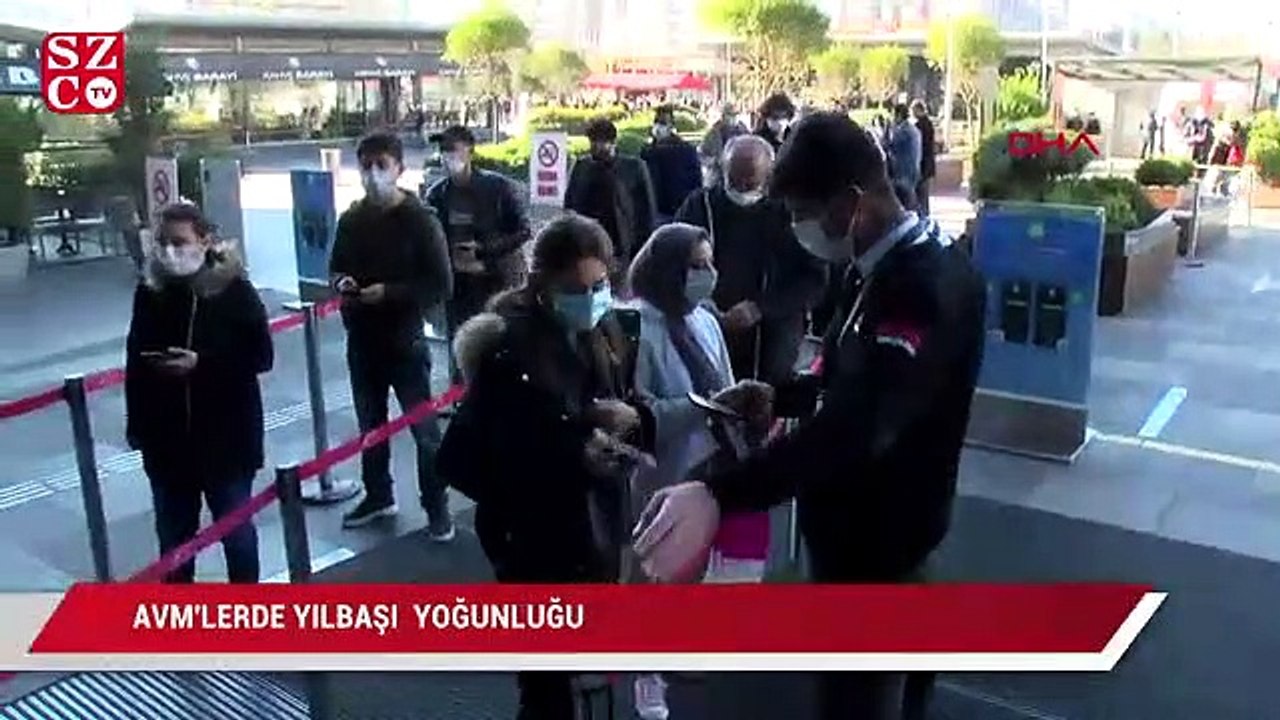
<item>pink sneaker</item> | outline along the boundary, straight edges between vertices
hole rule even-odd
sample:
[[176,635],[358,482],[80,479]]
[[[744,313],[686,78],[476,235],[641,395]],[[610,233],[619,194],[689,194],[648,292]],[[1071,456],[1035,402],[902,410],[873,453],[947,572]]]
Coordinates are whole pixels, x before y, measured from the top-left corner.
[[668,720],[670,714],[665,695],[667,685],[660,674],[653,674],[639,675],[634,682],[634,697],[636,713],[641,720]]

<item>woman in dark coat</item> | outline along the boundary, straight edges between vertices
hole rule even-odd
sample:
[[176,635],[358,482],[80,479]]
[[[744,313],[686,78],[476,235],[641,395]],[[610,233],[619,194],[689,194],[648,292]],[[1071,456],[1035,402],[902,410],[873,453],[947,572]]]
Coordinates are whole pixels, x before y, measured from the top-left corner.
[[[263,413],[258,375],[272,369],[273,351],[265,308],[244,274],[243,265],[233,247],[214,242],[213,229],[194,204],[168,207],[160,216],[153,250],[144,267],[144,279],[136,290],[128,338],[125,392],[128,443],[141,453],[153,494],[160,551],[164,553],[190,540],[199,528],[202,499],[216,520],[239,507],[250,497],[254,475],[264,464]],[[231,582],[254,583],[260,579],[256,531],[251,523],[242,524],[222,541]],[[188,562],[166,578],[171,582],[192,582],[195,562]]]
[[[440,473],[476,503],[475,529],[499,582],[524,583],[615,582],[619,577],[619,544],[628,537],[629,525],[624,506],[628,447],[648,447],[654,426],[649,409],[630,401],[633,351],[617,320],[608,278],[613,254],[608,235],[596,221],[570,213],[548,224],[535,239],[532,270],[524,287],[495,297],[488,311],[464,323],[455,340],[455,352],[469,389],[446,433],[438,457]],[[570,674],[535,672],[520,674],[520,720],[559,720],[575,716]]]

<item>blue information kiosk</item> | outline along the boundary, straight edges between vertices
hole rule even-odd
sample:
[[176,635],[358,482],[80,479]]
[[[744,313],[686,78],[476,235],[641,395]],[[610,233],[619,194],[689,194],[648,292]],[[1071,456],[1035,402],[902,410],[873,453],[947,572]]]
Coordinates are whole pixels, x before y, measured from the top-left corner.
[[329,297],[328,265],[336,230],[334,174],[325,171],[295,170],[291,172],[293,208],[293,227],[300,297],[305,301],[317,301]]
[[1087,441],[1088,401],[1105,220],[1103,208],[1004,202],[979,204],[973,255],[988,284],[985,353],[967,438],[970,444],[1066,462],[1073,461]]

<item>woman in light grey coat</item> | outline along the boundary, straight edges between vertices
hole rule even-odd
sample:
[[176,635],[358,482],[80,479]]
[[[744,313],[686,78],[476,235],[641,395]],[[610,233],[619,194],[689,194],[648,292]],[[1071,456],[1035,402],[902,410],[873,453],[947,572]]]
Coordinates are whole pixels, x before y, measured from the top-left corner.
[[[715,314],[702,305],[709,302],[716,280],[709,235],[702,227],[677,223],[658,228],[638,253],[630,268],[630,283],[641,315],[640,338],[635,376],[637,392],[654,411],[656,467],[641,471],[635,481],[636,507],[641,509],[655,490],[682,481],[692,469],[709,458],[718,448],[708,429],[706,415],[687,398],[691,391],[707,397],[715,396],[734,384],[727,347]],[[659,674],[640,675],[635,682],[636,711],[642,720],[664,720],[669,714],[665,700],[665,684]]]

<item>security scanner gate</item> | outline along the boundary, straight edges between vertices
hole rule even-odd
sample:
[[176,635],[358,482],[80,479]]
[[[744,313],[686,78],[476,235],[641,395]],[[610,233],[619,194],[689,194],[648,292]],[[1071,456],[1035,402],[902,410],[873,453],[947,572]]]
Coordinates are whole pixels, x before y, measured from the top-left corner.
[[1086,444],[1093,340],[1102,257],[1104,217],[1103,208],[1048,205],[1035,203],[981,203],[978,208],[973,256],[987,281],[986,345],[967,438],[970,444],[1071,463]]

